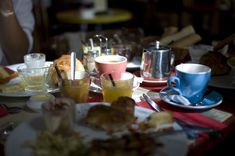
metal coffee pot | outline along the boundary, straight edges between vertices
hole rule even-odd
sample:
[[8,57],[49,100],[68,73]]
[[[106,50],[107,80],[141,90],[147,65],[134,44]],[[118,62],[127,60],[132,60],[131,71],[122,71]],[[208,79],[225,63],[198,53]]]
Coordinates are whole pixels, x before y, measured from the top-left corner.
[[160,80],[164,80],[168,78],[171,72],[171,65],[173,64],[174,58],[171,52],[171,48],[167,46],[162,46],[159,41],[155,41],[157,42],[155,44],[150,46],[151,47],[144,48],[142,56],[142,58],[140,70],[141,73],[140,73],[143,78]]

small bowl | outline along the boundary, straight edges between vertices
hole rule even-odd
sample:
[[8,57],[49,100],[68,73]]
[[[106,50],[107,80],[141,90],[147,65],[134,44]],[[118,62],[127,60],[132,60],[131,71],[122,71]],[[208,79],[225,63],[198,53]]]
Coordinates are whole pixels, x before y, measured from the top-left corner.
[[29,100],[28,100],[26,104],[28,108],[29,108],[34,111],[39,112],[37,111],[41,111],[42,104],[50,101],[55,99],[54,95],[53,95],[49,93],[44,93],[46,94],[39,94],[31,96]]

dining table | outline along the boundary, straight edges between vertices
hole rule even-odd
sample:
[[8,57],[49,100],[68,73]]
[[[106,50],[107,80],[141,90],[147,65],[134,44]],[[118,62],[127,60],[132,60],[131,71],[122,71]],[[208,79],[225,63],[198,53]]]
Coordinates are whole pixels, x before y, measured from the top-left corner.
[[90,25],[95,25],[96,29],[100,28],[103,26],[101,25],[117,23],[122,23],[130,21],[133,17],[132,13],[129,11],[124,9],[116,8],[109,8],[107,12],[105,13],[99,14],[95,14],[94,17],[90,18],[87,18],[83,17],[79,11],[79,9],[77,10],[69,10],[61,11],[56,14],[56,19],[57,17],[58,21],[65,24],[80,25],[82,30],[85,31],[89,24]]
[[[235,142],[231,137],[235,138],[235,98],[235,94],[234,89],[230,89],[220,88],[212,86],[207,86],[210,88],[221,94],[223,98],[222,103],[212,108],[204,109],[189,109],[175,106],[169,104],[165,102],[160,98],[159,94],[162,89],[166,87],[166,83],[156,84],[155,85],[144,82],[134,91],[132,98],[135,100],[137,106],[145,108],[152,110],[152,107],[141,97],[144,93],[148,95],[156,102],[165,110],[171,111],[174,117],[179,119],[197,124],[202,126],[209,127],[216,129],[220,134],[216,136],[209,136],[208,134],[204,133],[199,134],[195,139],[187,139],[187,155],[192,156],[198,156],[205,155],[211,153],[216,153],[225,151],[234,151],[231,146],[227,146]],[[8,113],[0,112],[0,125],[12,122],[17,126],[23,123],[29,119],[34,117],[38,115],[41,111],[34,111],[27,107],[27,103],[30,97],[24,97],[0,96],[0,104],[4,104],[10,107],[16,106],[22,108],[21,112],[15,113]],[[103,100],[101,92],[94,92],[90,90],[88,102],[99,102]],[[4,147],[4,142],[1,142],[0,151],[0,155],[5,156]],[[56,97],[60,97],[60,92],[52,93]]]

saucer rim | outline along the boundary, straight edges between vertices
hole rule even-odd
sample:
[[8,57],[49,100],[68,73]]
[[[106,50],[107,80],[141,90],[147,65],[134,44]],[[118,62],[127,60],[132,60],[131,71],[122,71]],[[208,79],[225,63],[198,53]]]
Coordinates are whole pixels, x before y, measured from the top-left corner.
[[167,80],[148,80],[143,77],[143,82],[146,83],[153,84],[154,83],[163,84],[167,83]]
[[168,104],[170,104],[170,105],[186,109],[197,110],[211,109],[212,108],[217,106],[221,104],[223,100],[223,98],[221,94],[215,91],[217,93],[221,96],[220,100],[218,100],[215,104],[207,105],[201,105],[197,106],[187,105],[179,104],[175,102],[168,100],[167,99],[163,94],[162,92],[170,88],[168,87],[164,87],[166,88],[161,89],[159,93],[159,96],[161,99],[162,100]]

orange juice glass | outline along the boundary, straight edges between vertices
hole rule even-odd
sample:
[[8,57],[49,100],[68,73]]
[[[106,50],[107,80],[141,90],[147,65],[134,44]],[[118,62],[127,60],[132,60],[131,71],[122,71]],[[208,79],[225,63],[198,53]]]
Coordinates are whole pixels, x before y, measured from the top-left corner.
[[[120,97],[123,96],[132,97],[133,89],[133,87],[134,75],[128,72],[124,72],[122,73],[113,71],[113,72],[106,73],[102,74],[100,78],[101,80],[101,84],[103,96],[103,100],[106,102],[112,102],[116,100]],[[113,80],[113,81],[111,80],[112,78]]]
[[60,85],[61,96],[69,98],[73,99],[75,102],[79,103],[82,103],[87,102],[89,94],[90,79],[90,75],[87,72],[83,71],[77,71],[75,75],[75,79],[71,81],[70,72],[68,72],[66,77],[62,79],[64,80],[63,81]]

